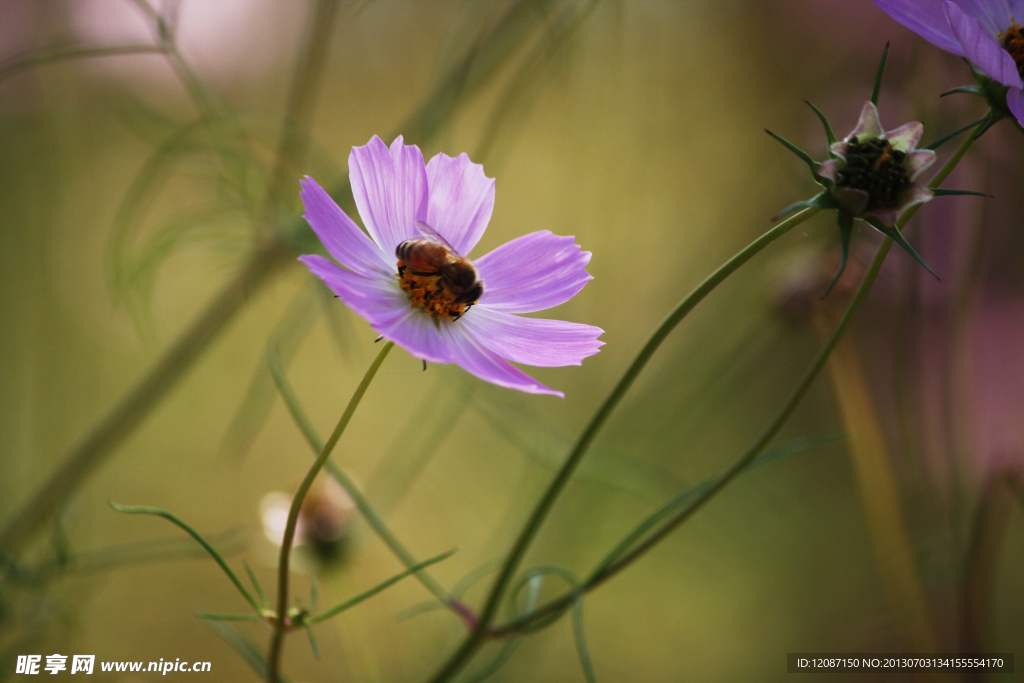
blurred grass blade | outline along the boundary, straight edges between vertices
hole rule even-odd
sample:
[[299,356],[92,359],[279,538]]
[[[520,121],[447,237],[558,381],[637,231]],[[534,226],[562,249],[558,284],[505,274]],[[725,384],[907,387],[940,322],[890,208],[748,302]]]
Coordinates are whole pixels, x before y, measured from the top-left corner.
[[122,45],[88,47],[84,46],[68,46],[51,48],[38,54],[17,56],[0,65],[0,83],[19,74],[37,67],[67,61],[101,57],[146,54],[161,54],[165,52],[164,46],[151,44],[128,44]]
[[393,441],[387,452],[368,480],[364,490],[367,497],[375,502],[375,508],[380,516],[385,517],[399,505],[431,457],[438,452],[440,446],[455,428],[479,383],[476,379],[464,373],[453,373],[444,368],[435,368],[438,376],[430,390],[426,392],[425,397]]
[[[177,537],[129,544],[110,546],[70,555],[65,566],[61,570],[65,572],[80,574],[99,572],[142,563],[187,558],[205,557],[208,553],[201,547],[197,547],[193,540]],[[207,539],[215,547],[220,547],[222,556],[226,552],[240,550],[244,545],[240,530],[235,529]]]
[[[204,624],[216,633],[242,656],[261,680],[267,679],[268,667],[261,650],[229,624],[223,621],[209,620],[204,620]],[[278,671],[278,676],[281,683],[290,683],[290,679]]]
[[522,636],[511,636],[503,645],[495,657],[481,668],[458,680],[458,683],[480,683],[498,672],[501,668],[509,659],[522,640]]
[[[596,576],[617,560],[639,541],[660,522],[670,516],[675,511],[682,508],[712,488],[719,478],[719,474],[706,480],[674,498],[646,518],[629,533],[623,539],[592,572],[590,576]],[[763,452],[745,467],[744,472],[787,456],[797,454],[811,449],[839,442],[843,438],[841,434],[829,434],[800,439]]]
[[878,568],[892,607],[892,615],[899,627],[906,652],[938,652],[940,642],[932,627],[933,621],[919,576],[912,543],[899,499],[898,483],[856,349],[848,336],[837,345],[827,365],[835,398],[844,427],[848,435],[848,447],[854,469]]
[[247,561],[243,560],[243,565],[259,599],[260,605],[265,606],[267,602],[265,593],[252,568]]
[[309,625],[319,623],[336,615],[383,591],[392,585],[424,568],[448,558],[456,551],[452,550],[419,563],[395,575],[374,587],[308,620]]
[[153,507],[135,506],[122,506],[110,501],[110,506],[116,511],[128,514],[143,514],[161,517],[180,527],[195,539],[210,555],[214,559],[244,597],[258,614],[262,613],[259,605],[219,553],[205,538],[176,516],[165,510]]
[[281,369],[294,357],[316,320],[318,296],[314,285],[301,288],[277,323],[268,342],[267,358],[260,358],[254,371],[245,395],[229,425],[222,440],[221,451],[236,459],[242,459],[249,450],[269,416],[276,395],[275,382],[268,360],[272,357]]

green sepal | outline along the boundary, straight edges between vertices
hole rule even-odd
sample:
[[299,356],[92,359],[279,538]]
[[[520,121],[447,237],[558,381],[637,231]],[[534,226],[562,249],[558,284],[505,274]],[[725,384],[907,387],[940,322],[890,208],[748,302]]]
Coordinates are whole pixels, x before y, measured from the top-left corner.
[[841,243],[841,259],[839,267],[837,271],[829,283],[822,297],[825,298],[830,292],[841,277],[845,270],[847,265],[853,228],[853,216],[848,212],[841,209],[838,213],[837,220],[840,231]]
[[828,191],[823,191],[811,199],[798,201],[791,204],[784,208],[772,217],[771,221],[777,221],[798,210],[814,207],[822,209],[829,209],[838,208]]
[[[987,114],[986,116],[962,127],[944,136],[924,147],[923,149],[931,150],[933,151],[937,149],[948,141],[964,132],[973,128],[979,124],[988,120],[991,117]],[[986,130],[989,125],[992,125],[990,123],[986,123]]]
[[885,69],[891,41],[887,41],[877,70],[872,92],[871,101],[877,107],[880,93],[881,84]]
[[951,196],[968,195],[989,198],[995,198],[991,195],[986,193],[968,190],[964,190],[944,188],[933,188],[932,192],[934,196]]
[[965,60],[979,86],[979,95],[985,97],[989,106],[991,119],[975,137],[980,137],[997,121],[1005,119],[1009,120],[1019,132],[1024,133],[1024,129],[1007,105],[1006,98],[1009,88],[1001,83],[989,77],[980,71],[969,61]]
[[[820,120],[825,130],[829,147],[837,141],[836,137],[830,124],[823,112],[811,102],[805,99],[805,102],[812,110]],[[830,157],[834,158],[838,158],[838,156],[833,154],[830,148],[829,153]]]
[[968,86],[962,86],[948,90],[940,94],[939,97],[944,97],[953,94],[971,94],[984,97],[984,91],[979,85],[970,85]]
[[820,164],[816,161],[807,153],[789,141],[767,129],[764,131],[788,149],[795,154],[807,164],[815,178],[817,178],[817,170]]
[[904,238],[898,229],[894,227],[887,227],[875,218],[865,218],[864,220],[873,227],[884,235],[888,237],[901,247],[938,280],[940,279],[938,276],[923,259]]

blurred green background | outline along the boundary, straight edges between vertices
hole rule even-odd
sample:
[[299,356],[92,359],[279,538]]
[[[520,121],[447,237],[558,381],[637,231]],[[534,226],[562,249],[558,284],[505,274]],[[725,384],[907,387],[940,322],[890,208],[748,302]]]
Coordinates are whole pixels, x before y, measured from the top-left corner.
[[[964,66],[903,30],[868,1],[707,2],[341,2],[300,138],[309,153],[285,167],[279,195],[266,196],[297,62],[310,39],[311,2],[185,0],[157,8],[174,18],[176,43],[218,116],[204,119],[168,54],[136,54],[42,64],[0,81],[0,518],[6,524],[266,240],[281,233],[296,255],[317,248],[307,229],[295,231],[301,175],[344,189],[348,150],[372,137],[404,133],[429,156],[466,152],[497,180],[496,211],[475,256],[533,229],[572,235],[592,256],[593,281],[572,301],[545,315],[601,326],[607,346],[580,367],[527,370],[567,399],[529,396],[482,384],[454,366],[422,367],[400,348],[387,360],[336,451],[336,461],[352,474],[418,558],[459,549],[431,571],[447,588],[499,561],[571,443],[661,318],[718,264],[769,227],[772,214],[814,191],[803,165],[762,132],[765,126],[824,157],[824,133],[803,99],[819,104],[841,136],[854,126],[886,40],[894,41],[880,109],[887,128],[915,117],[926,122],[926,141],[981,116],[980,104],[935,97],[970,78]],[[212,661],[212,680],[253,680],[244,660],[193,615],[199,611],[241,612],[245,604],[211,560],[187,557],[181,533],[161,519],[117,515],[106,501],[166,508],[223,543],[236,569],[247,558],[266,587],[274,583],[275,550],[261,530],[259,502],[268,491],[294,489],[312,456],[266,374],[268,341],[282,350],[296,394],[325,437],[376,351],[369,326],[330,297],[289,255],[149,416],[83,484],[27,550],[7,559],[0,595],[0,678],[12,675],[17,654],[95,654],[99,660],[187,659]],[[786,652],[893,652],[908,648],[899,603],[889,598],[827,376],[821,378],[776,443],[821,436],[827,442],[745,474],[653,552],[584,600],[587,639],[599,681],[785,681]],[[810,319],[779,312],[838,308],[849,292],[800,294],[793,282],[818,282],[820,260],[832,268],[837,230],[823,215],[785,236],[708,298],[669,339],[605,428],[528,555],[526,565],[555,564],[584,576],[624,534],[661,503],[723,469],[751,444],[789,394],[821,342]],[[922,252],[957,276],[921,282],[905,254],[895,252],[856,331],[867,382],[890,452],[913,556],[939,650],[958,651],[957,597],[987,455],[948,446],[929,365],[901,375],[891,334],[902,320],[901,340],[939,324],[919,312],[966,299],[956,282],[981,280],[932,240]],[[293,680],[424,681],[458,644],[464,626],[445,610],[410,613],[432,597],[411,578],[317,628],[322,658],[316,662],[301,632],[286,642],[285,669]],[[152,19],[125,0],[0,0],[0,58],[5,67],[70,46],[153,43]],[[1015,178],[993,211],[954,197],[925,208],[919,221],[972,225],[1018,212],[1020,138],[997,127],[954,176],[954,186],[976,188]],[[307,596],[310,571],[319,574],[322,604],[339,602],[402,569],[365,525],[354,522],[344,559],[328,567],[306,560],[295,577],[295,593]],[[1009,510],[992,580],[991,651],[1024,651],[1022,515]],[[523,640],[494,681],[583,681],[569,618]],[[261,624],[242,624],[238,630],[264,649],[271,632]],[[860,230],[855,261],[866,264],[877,236]],[[1007,311],[1017,320],[1019,283],[1005,276]],[[473,49],[479,58],[451,84],[438,84]],[[491,32],[511,11],[522,15],[497,45]],[[175,556],[145,563],[134,556],[153,546]],[[978,412],[966,396],[954,409],[961,424]],[[97,674],[98,680],[152,680],[153,674]],[[64,571],[43,571],[57,556],[79,557]],[[467,670],[479,669],[501,646],[491,643]],[[434,135],[415,136],[434,114],[443,116]],[[1006,258],[1019,254],[1019,240],[996,243]],[[484,597],[487,577],[466,593],[470,604]],[[900,425],[895,418],[907,405],[923,414]],[[1009,440],[1009,462],[1020,460],[1019,443]],[[421,108],[441,88],[443,105]],[[564,589],[551,579],[544,595]]]

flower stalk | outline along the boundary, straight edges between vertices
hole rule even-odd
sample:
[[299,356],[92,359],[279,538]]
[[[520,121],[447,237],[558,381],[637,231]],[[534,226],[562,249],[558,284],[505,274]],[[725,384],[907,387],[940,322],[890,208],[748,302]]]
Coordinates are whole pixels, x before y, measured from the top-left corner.
[[295,493],[289,512],[279,556],[277,610],[271,624],[274,630],[269,650],[268,663],[268,683],[278,683],[281,654],[285,633],[295,625],[289,617],[288,602],[289,582],[290,578],[289,569],[290,557],[299,515],[303,500],[342,435],[377,371],[393,347],[393,343],[387,342],[380,350],[353,394],[334,430]]

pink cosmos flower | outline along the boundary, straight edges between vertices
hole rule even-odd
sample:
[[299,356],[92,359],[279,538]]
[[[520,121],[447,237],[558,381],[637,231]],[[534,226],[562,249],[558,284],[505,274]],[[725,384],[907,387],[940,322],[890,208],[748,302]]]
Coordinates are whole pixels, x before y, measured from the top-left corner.
[[984,74],[1007,87],[1006,104],[1018,121],[1024,126],[1024,33],[1018,21],[1024,21],[1024,0],[878,0],[874,3],[895,20],[943,50],[966,58]]
[[493,384],[530,393],[564,395],[537,382],[508,361],[543,367],[577,365],[600,349],[602,329],[588,325],[514,315],[548,309],[570,300],[592,278],[585,270],[592,254],[581,250],[572,237],[561,237],[544,230],[519,237],[472,262],[467,258],[483,234],[493,211],[495,184],[466,154],[453,158],[441,153],[425,165],[420,149],[398,137],[389,148],[375,135],[366,146],[353,148],[349,158],[350,179],[355,202],[369,238],[310,177],[304,180],[301,194],[307,220],[329,253],[341,266],[319,255],[305,255],[299,259],[382,337],[402,347],[417,358],[434,363],[456,363],[470,373]]

